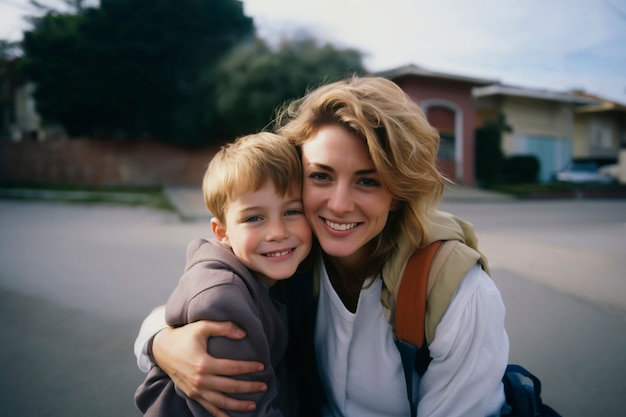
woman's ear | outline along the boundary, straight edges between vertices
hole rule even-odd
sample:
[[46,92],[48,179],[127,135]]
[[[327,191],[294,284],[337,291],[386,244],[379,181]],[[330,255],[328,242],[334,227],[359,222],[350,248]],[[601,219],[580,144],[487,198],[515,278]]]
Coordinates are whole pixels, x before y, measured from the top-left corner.
[[400,206],[400,201],[396,199],[393,199],[390,205],[390,209],[389,210],[390,212],[394,212],[398,210]]
[[210,221],[211,223],[211,229],[214,235],[218,242],[225,244],[229,244],[229,238],[226,230],[216,218],[212,217]]

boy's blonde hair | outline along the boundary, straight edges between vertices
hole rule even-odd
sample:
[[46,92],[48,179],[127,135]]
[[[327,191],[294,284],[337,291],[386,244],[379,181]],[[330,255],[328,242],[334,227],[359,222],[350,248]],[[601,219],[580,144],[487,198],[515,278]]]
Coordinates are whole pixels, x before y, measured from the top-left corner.
[[275,123],[277,132],[285,137],[300,148],[323,125],[340,125],[358,137],[365,143],[383,185],[400,204],[398,210],[391,213],[384,230],[376,239],[372,260],[384,261],[385,256],[393,249],[401,233],[406,233],[415,248],[423,245],[428,240],[429,214],[441,198],[446,180],[437,167],[437,154],[440,140],[438,131],[430,125],[421,109],[401,88],[390,80],[378,77],[364,77],[354,76],[348,79],[319,87],[300,99],[292,102],[279,113]]
[[296,147],[281,136],[267,132],[262,132],[241,137],[221,148],[215,155],[209,164],[203,179],[203,191],[205,203],[209,211],[220,223],[224,224],[226,209],[233,196],[240,193],[258,190],[269,181],[275,186],[277,193],[284,195],[289,192],[301,192],[302,174],[301,162]]

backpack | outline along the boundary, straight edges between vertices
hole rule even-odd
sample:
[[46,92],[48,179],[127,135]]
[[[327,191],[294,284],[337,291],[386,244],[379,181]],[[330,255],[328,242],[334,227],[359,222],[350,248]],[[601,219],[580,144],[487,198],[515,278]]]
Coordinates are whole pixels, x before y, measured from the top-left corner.
[[[397,343],[401,355],[407,386],[407,394],[411,403],[411,415],[416,416],[416,405],[412,402],[413,382],[413,370],[421,376],[425,373],[431,360],[426,339],[425,321],[427,304],[431,290],[436,282],[442,266],[458,242],[454,241],[435,241],[425,248],[417,250],[409,259],[404,271],[397,296],[394,315]],[[541,400],[541,381],[521,365],[509,364],[502,379],[505,392],[506,406],[502,416],[519,417],[561,417],[558,413]],[[437,300],[450,304],[451,294],[447,300]]]

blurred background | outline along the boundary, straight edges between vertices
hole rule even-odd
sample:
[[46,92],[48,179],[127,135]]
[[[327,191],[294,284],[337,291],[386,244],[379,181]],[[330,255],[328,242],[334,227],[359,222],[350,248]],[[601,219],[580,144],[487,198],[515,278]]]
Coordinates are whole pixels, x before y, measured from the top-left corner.
[[199,188],[205,168],[218,147],[240,135],[270,128],[276,109],[314,87],[355,74],[383,76],[397,83],[420,106],[441,137],[439,167],[457,185],[448,189],[441,207],[474,222],[506,302],[512,360],[527,365],[543,379],[545,396],[566,416],[619,415],[624,386],[626,335],[626,151],[626,3],[621,0],[495,1],[359,0],[0,0],[0,316],[0,360],[5,371],[0,379],[0,409],[4,414],[36,416],[137,415],[131,396],[142,377],[134,364],[131,344],[148,309],[163,302],[179,276],[184,260],[184,248],[189,239],[210,234]]
[[479,0],[474,2],[393,0],[364,3],[356,1],[218,0],[107,0],[0,0],[0,81],[2,88],[0,107],[0,182],[9,185],[78,185],[94,187],[159,187],[166,184],[198,185],[200,172],[216,147],[240,135],[270,128],[276,109],[312,88],[354,74],[372,74],[390,78],[418,102],[443,139],[439,155],[441,170],[458,184],[494,188],[519,195],[546,192],[572,196],[622,193],[626,175],[626,3],[618,0],[585,1],[511,1],[505,6],[494,0]]

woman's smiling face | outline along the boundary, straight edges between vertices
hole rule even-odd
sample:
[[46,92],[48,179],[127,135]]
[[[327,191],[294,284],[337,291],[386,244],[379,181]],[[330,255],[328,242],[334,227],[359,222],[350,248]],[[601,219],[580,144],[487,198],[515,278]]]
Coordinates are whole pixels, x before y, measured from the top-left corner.
[[372,161],[365,143],[343,127],[336,125],[323,125],[302,146],[302,159],[304,172],[303,191],[303,201],[305,213],[325,253],[333,257],[344,258],[353,262],[367,262],[370,252],[367,244],[382,231],[386,223],[394,201],[390,193],[381,185],[380,178]]

